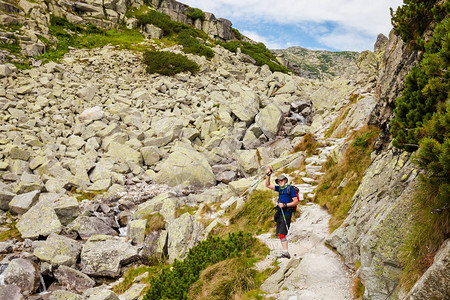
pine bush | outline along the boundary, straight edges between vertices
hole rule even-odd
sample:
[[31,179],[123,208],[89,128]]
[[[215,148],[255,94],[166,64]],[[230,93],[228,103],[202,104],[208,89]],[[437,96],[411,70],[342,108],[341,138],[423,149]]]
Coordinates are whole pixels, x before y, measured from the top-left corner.
[[147,64],[146,71],[151,74],[154,73],[158,73],[162,75],[172,76],[178,73],[188,71],[192,73],[195,73],[199,71],[199,67],[198,64],[190,60],[185,56],[181,54],[178,54],[166,51],[145,51],[143,57],[143,62],[146,66]]

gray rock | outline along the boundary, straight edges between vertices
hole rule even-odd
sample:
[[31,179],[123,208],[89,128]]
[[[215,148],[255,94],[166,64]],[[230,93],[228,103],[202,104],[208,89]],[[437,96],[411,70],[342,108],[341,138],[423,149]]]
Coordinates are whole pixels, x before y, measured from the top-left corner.
[[59,233],[62,228],[61,224],[53,208],[47,205],[49,203],[43,202],[39,202],[24,214],[19,221],[16,226],[21,234],[22,238],[30,238],[35,239],[41,236],[45,237],[53,233]]
[[37,201],[39,199],[39,195],[40,191],[36,190],[31,192],[30,192],[14,196],[14,197],[9,204],[9,207],[11,211],[17,214],[23,214],[27,212]]
[[162,29],[151,24],[146,24],[145,27],[145,32],[148,33],[148,37],[151,39],[160,39],[163,35],[163,31]]
[[145,232],[146,228],[147,220],[133,220],[128,224],[128,228],[127,232],[129,237],[131,238],[132,242],[134,245],[138,245],[143,243],[145,238]]
[[0,67],[0,78],[7,77],[13,74],[13,71],[8,64],[1,64]]
[[9,152],[9,157],[12,159],[17,159],[26,161],[29,159],[30,155],[29,151],[23,148],[23,147],[24,146],[20,147],[16,145],[12,147]]
[[55,278],[57,279],[59,284],[79,293],[82,293],[88,289],[94,287],[95,281],[90,278],[86,275],[79,271],[69,267],[65,266],[59,266],[58,269],[54,273]]
[[82,215],[77,217],[74,221],[67,226],[69,230],[77,232],[82,239],[86,239],[92,236],[97,235],[118,235],[116,231],[104,221],[102,219],[95,217],[90,217]]
[[189,149],[182,147],[177,147],[161,165],[161,169],[157,174],[155,179],[157,183],[167,184],[171,186],[181,185],[182,184],[196,186],[211,186],[216,182],[210,165],[205,157],[201,154],[193,149]]
[[155,146],[149,146],[147,147],[142,147],[140,151],[141,151],[144,161],[145,165],[150,166],[154,165],[156,163],[161,159],[161,155],[159,149]]
[[119,300],[119,297],[112,291],[103,286],[98,286],[100,287],[91,288],[85,291],[83,294],[89,300]]
[[159,261],[167,257],[167,242],[168,232],[165,230],[158,231],[154,231],[148,234],[145,239],[142,251],[141,250],[140,255],[144,261],[148,261],[150,263],[155,261]]
[[277,134],[280,128],[282,121],[282,113],[280,109],[273,102],[260,111],[260,113],[255,117],[255,122],[267,137],[270,139],[274,138]]
[[14,284],[10,284],[12,285],[0,285],[0,299],[11,300],[23,300],[24,298],[21,293],[21,290],[19,286]]
[[13,249],[13,244],[10,242],[0,242],[0,254],[5,254],[10,253]]
[[16,194],[9,190],[8,191],[8,187],[6,184],[0,183],[0,209],[3,210],[7,210],[9,209],[9,205],[11,201],[16,195]]
[[127,291],[119,296],[119,299],[122,300],[135,300],[139,298],[139,297],[147,286],[146,284],[134,283]]
[[66,196],[68,195],[64,195],[52,203],[54,209],[62,225],[65,226],[67,225],[74,220],[78,216],[80,212],[78,200],[74,197]]
[[55,234],[51,234],[47,239],[47,240],[34,250],[33,254],[41,260],[51,263],[53,265],[59,265],[72,266],[76,263],[81,251],[82,245],[78,242],[69,238]]
[[83,248],[81,255],[82,272],[89,275],[98,276],[116,277],[120,275],[120,270],[121,266],[128,264],[138,259],[137,249],[126,242],[123,238],[100,235],[92,236],[86,243]]
[[180,260],[184,258],[187,254],[189,250],[197,244],[201,236],[202,226],[197,222],[194,219],[189,213],[186,213],[181,216],[168,224],[168,250],[169,262],[174,262],[175,259]]
[[85,300],[86,298],[84,296],[71,292],[64,290],[56,290],[51,293],[48,299],[51,300]]
[[22,293],[27,292],[32,294],[39,288],[40,282],[39,271],[38,266],[34,263],[28,260],[22,258],[18,258],[12,260],[4,272],[4,280],[6,284],[13,284],[19,286]]

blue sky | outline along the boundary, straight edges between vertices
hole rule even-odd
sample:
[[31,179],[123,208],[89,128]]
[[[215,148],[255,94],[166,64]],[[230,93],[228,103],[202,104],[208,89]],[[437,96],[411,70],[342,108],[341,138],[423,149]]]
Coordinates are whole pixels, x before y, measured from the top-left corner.
[[335,51],[349,50],[354,51],[372,50],[378,34],[382,33],[387,36],[392,28],[390,21],[390,7],[395,9],[402,4],[402,0],[271,0],[178,0],[181,2],[214,14],[218,18],[225,18],[230,20],[235,28],[245,35],[256,41],[265,43],[268,48],[273,49],[287,48],[291,46],[299,46],[311,49],[321,49]]

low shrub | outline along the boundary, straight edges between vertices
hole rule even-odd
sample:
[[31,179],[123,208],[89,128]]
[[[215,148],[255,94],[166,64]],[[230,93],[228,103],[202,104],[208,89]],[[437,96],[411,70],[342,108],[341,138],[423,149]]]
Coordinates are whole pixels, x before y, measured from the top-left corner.
[[145,51],[143,57],[143,63],[147,66],[146,71],[151,74],[156,73],[163,75],[171,76],[181,72],[185,72],[188,71],[192,73],[195,73],[199,71],[199,66],[194,62],[190,60],[185,56],[183,55],[165,51]]
[[214,57],[214,52],[211,48],[201,44],[199,40],[195,31],[190,29],[183,29],[177,34],[176,40],[179,44],[183,46],[183,52],[188,53],[204,56],[210,58]]
[[209,236],[207,240],[201,242],[193,248],[191,248],[186,258],[182,261],[175,261],[171,267],[163,268],[159,274],[153,279],[150,288],[144,297],[144,300],[169,299],[187,299],[189,289],[193,283],[197,281],[200,276],[200,272],[209,266],[231,258],[244,257],[251,257],[251,246],[258,242],[248,233],[240,232],[236,234],[230,233],[227,239],[223,239]]
[[191,8],[191,7],[185,12],[185,16],[186,15],[192,19],[195,20],[199,19],[203,21],[205,20],[205,16],[204,12],[200,9],[196,8]]
[[277,71],[285,73],[290,72],[287,68],[278,63],[275,57],[266,47],[263,43],[257,43],[257,44],[241,41],[234,41],[230,42],[216,42],[225,48],[230,51],[235,53],[237,52],[237,48],[241,48],[242,53],[246,54],[253,58],[256,62],[256,66],[261,66],[265,64],[269,66],[270,70],[273,72]]

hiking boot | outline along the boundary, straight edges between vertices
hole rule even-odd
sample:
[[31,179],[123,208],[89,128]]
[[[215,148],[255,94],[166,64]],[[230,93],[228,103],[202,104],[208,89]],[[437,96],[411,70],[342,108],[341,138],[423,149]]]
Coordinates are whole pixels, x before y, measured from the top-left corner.
[[287,252],[281,252],[283,253],[279,256],[277,256],[278,259],[285,258],[290,259],[291,257],[289,253]]

